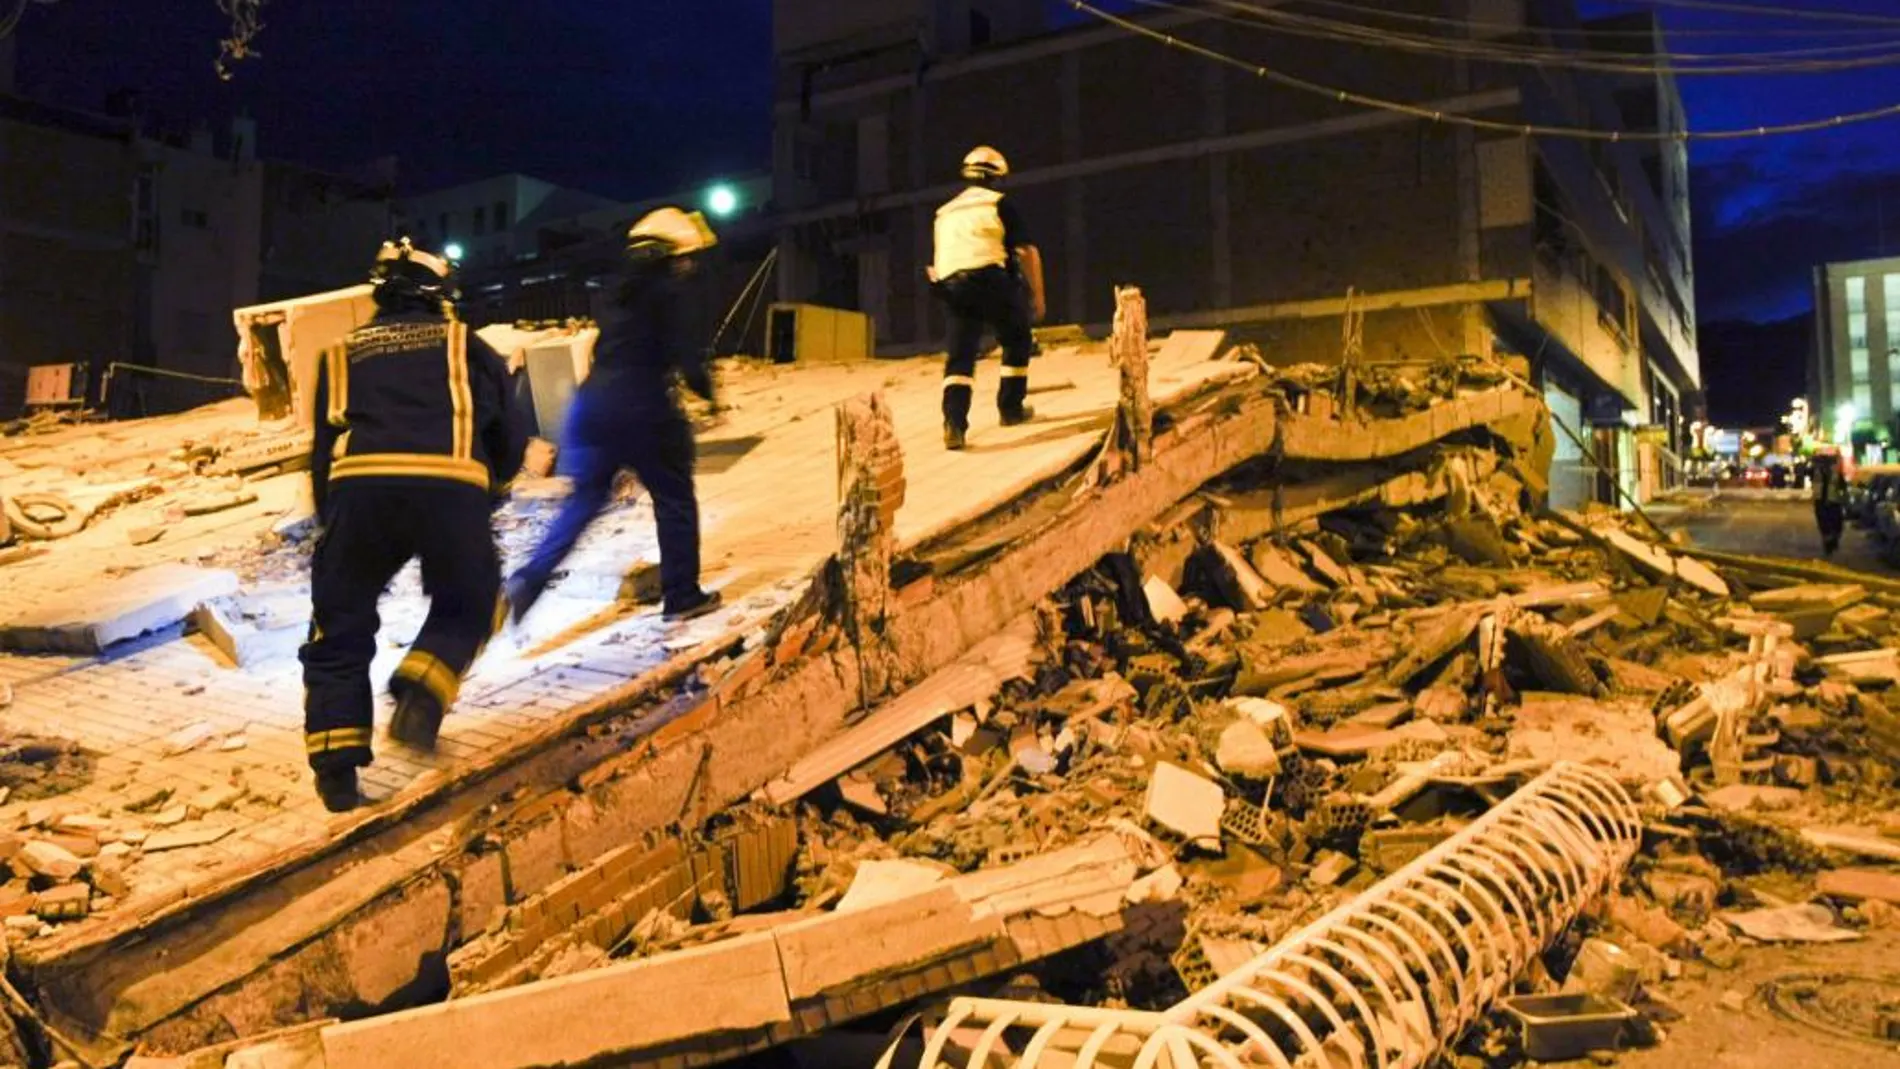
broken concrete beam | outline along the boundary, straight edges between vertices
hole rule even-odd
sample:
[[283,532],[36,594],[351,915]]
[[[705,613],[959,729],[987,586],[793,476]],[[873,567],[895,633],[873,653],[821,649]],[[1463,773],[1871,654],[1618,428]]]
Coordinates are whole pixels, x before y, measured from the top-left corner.
[[832,913],[773,927],[784,972],[784,989],[793,1001],[817,997],[873,973],[892,971],[938,958],[971,946],[1006,936],[1001,917],[992,913],[980,918],[953,886],[943,885],[884,904],[846,913]]
[[1293,743],[1302,750],[1330,757],[1358,757],[1376,753],[1406,742],[1443,743],[1449,738],[1443,728],[1432,721],[1415,721],[1390,730],[1380,730],[1365,725],[1343,724],[1328,731],[1302,731],[1293,733]]
[[991,696],[1006,681],[1027,676],[1033,671],[1037,642],[1034,618],[1024,616],[966,654],[814,751],[761,789],[758,797],[771,804],[784,806],[886,750],[935,721]]
[[306,637],[308,629],[308,611],[297,617],[252,616],[246,613],[244,604],[237,598],[217,598],[202,603],[194,608],[188,619],[189,627],[205,637],[237,667],[249,667],[294,655]]
[[99,653],[118,642],[182,622],[198,603],[237,592],[239,578],[231,571],[205,569],[179,564],[164,564],[133,572],[103,586],[89,586],[39,602],[0,625],[0,649],[30,652]]
[[1868,592],[1865,586],[1858,584],[1827,584],[1812,583],[1759,592],[1750,596],[1749,604],[1759,610],[1776,614],[1813,608],[1823,609],[1831,613],[1837,613],[1866,601]]
[[1240,552],[1223,543],[1213,542],[1203,550],[1199,558],[1200,567],[1225,604],[1237,611],[1246,612],[1264,610],[1273,602],[1275,586],[1264,578]]
[[395,1014],[326,1027],[322,1032],[323,1069],[506,1069],[585,1062],[709,1034],[769,1028],[792,1021],[775,935],[764,931],[703,946]]
[[1828,897],[1856,902],[1871,900],[1900,905],[1900,873],[1877,870],[1836,869],[1821,873],[1816,882],[1817,893]]
[[[1323,592],[1324,587],[1308,575],[1292,556],[1282,548],[1265,541],[1255,544],[1250,553],[1249,562],[1256,577],[1276,588],[1311,594]],[[1236,607],[1257,609],[1266,607],[1262,604]]]
[[1678,580],[1714,597],[1727,598],[1730,592],[1727,583],[1711,569],[1694,559],[1674,556],[1661,548],[1642,541],[1620,530],[1606,529],[1592,532],[1600,539],[1649,574],[1658,578]]
[[1900,863],[1900,843],[1874,835],[1851,830],[1805,827],[1800,830],[1801,838],[1818,847],[1839,851],[1857,856]]
[[1385,681],[1392,686],[1403,686],[1410,683],[1425,670],[1467,643],[1476,631],[1484,612],[1480,607],[1453,608],[1414,630],[1413,641],[1405,656],[1388,670]]

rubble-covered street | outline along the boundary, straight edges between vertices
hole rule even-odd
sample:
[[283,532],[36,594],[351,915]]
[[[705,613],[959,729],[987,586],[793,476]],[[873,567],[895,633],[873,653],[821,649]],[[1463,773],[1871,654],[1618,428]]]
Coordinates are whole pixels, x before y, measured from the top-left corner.
[[[1172,1064],[1455,1064],[1462,1069],[1574,1058],[1725,1065],[1723,1050],[1681,1036],[1803,1033],[1852,1057],[1892,1045],[1896,991],[1878,960],[1900,937],[1900,827],[1892,808],[1900,747],[1894,581],[1770,558],[1709,558],[1610,511],[1536,513],[1551,427],[1509,368],[1446,364],[1418,374],[1365,371],[1343,392],[1335,369],[1252,370],[1242,346],[1208,385],[1158,401],[1152,442],[1112,429],[1057,476],[1007,492],[926,540],[894,537],[926,487],[882,437],[901,424],[880,399],[840,406],[839,555],[729,659],[664,707],[670,682],[558,761],[528,756],[471,810],[449,796],[331,861],[279,862],[199,908],[116,929],[154,942],[125,958],[96,958],[58,929],[79,918],[114,920],[165,842],[261,804],[248,790],[224,805],[171,797],[89,813],[60,806],[82,790],[15,806],[15,964],[48,1013],[19,1034],[44,1049],[62,1026],[94,1060],[127,1040],[142,1067],[702,1064],[742,1057],[869,1065],[892,1039],[894,1064],[1137,1064],[1145,1050]],[[1177,344],[1142,342],[1137,302],[1110,345],[1127,415]],[[41,762],[84,783],[114,756],[70,748]],[[1218,440],[1235,452],[1195,475],[1188,459]],[[246,755],[214,730],[192,752]],[[268,940],[305,935],[272,964]],[[1226,436],[1253,419],[1261,446]],[[1073,553],[1079,574],[1037,546]]]

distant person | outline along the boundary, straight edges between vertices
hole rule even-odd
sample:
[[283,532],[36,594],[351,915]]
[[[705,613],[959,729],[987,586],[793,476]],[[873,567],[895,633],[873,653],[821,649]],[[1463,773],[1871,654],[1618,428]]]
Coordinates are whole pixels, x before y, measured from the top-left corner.
[[965,448],[974,387],[974,371],[985,331],[992,331],[1004,352],[997,400],[1001,425],[1014,426],[1033,419],[1033,409],[1026,405],[1030,359],[1035,349],[1031,326],[1042,319],[1046,310],[1041,257],[1014,205],[994,186],[1009,173],[1007,162],[999,151],[982,145],[965,156],[960,174],[970,185],[936,211],[934,230],[934,254],[929,276],[950,315],[951,324],[942,400],[945,446],[952,451]]
[[702,215],[666,206],[644,217],[628,231],[624,262],[611,308],[603,320],[591,371],[575,395],[565,426],[559,464],[573,479],[573,491],[529,561],[510,577],[505,593],[514,619],[519,622],[547,588],[555,572],[609,501],[618,472],[631,468],[652,498],[659,543],[664,618],[673,622],[712,613],[722,599],[700,587],[700,528],[694,480],[695,446],[692,427],[672,395],[675,377],[708,402],[714,400],[714,384],[701,348],[686,335],[682,283],[696,270],[698,255],[716,244],[716,237]]
[[507,366],[496,352],[450,314],[455,291],[451,263],[404,240],[383,244],[372,269],[374,316],[321,359],[316,382],[312,483],[321,529],[312,563],[312,617],[309,641],[302,647],[307,755],[325,808],[339,812],[359,804],[357,769],[372,762],[373,695],[370,671],[379,630],[378,600],[396,573],[418,556],[429,610],[418,636],[388,684],[398,704],[388,729],[392,739],[422,749],[434,749],[440,725],[471,663],[495,630],[500,577],[491,521],[492,508],[521,465],[527,436],[511,405]]
[[1814,456],[1812,468],[1814,487],[1813,495],[1815,518],[1822,539],[1824,554],[1831,557],[1838,549],[1844,528],[1847,487],[1840,456],[1835,453],[1821,453]]

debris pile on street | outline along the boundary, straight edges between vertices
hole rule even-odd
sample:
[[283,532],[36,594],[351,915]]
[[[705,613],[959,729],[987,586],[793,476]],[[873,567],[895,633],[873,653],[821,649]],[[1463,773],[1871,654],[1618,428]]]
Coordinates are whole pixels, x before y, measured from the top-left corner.
[[[1494,469],[1486,479],[1457,478],[1445,500],[1421,508],[1353,507],[1238,545],[1218,540],[1250,493],[1245,471],[1190,503],[1187,512],[1212,531],[1166,577],[1168,525],[1108,559],[1041,608],[1034,661],[984,700],[930,711],[926,726],[814,790],[785,779],[761,792],[763,804],[804,793],[794,898],[802,911],[839,909],[868,888],[909,880],[911,891],[1111,839],[1133,863],[1119,930],[1036,971],[1042,999],[1159,1011],[1235,970],[1451,837],[1542,770],[1564,760],[1604,769],[1645,805],[1646,841],[1627,879],[1520,979],[1519,992],[1459,1048],[1476,1065],[1555,1057],[1532,996],[1585,994],[1599,1001],[1563,1013],[1607,1016],[1613,1026],[1583,1046],[1659,1042],[1674,1016],[1669,987],[1733,965],[1745,947],[1791,940],[1849,939],[1900,920],[1900,870],[1866,867],[1900,860],[1900,818],[1892,808],[1900,757],[1900,662],[1885,596],[1854,585],[1789,584],[1770,572],[1710,568],[1606,511],[1536,517],[1518,510],[1520,481]],[[650,912],[613,951],[631,957],[668,952],[730,929],[682,927],[681,915],[711,921],[704,902]],[[852,730],[875,738],[880,717],[917,718],[917,709],[884,709]]]

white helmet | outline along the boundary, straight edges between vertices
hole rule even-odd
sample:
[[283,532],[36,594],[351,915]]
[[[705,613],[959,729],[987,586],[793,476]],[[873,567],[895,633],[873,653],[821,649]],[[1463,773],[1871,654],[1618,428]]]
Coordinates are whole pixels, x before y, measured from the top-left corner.
[[627,234],[627,252],[638,256],[671,257],[688,255],[708,249],[717,243],[717,237],[700,212],[686,212],[676,207],[667,206],[654,210],[634,224]]
[[964,158],[962,166],[962,175],[966,180],[977,181],[990,180],[1006,176],[1009,172],[1008,164],[1004,156],[998,150],[986,145],[976,147]]

